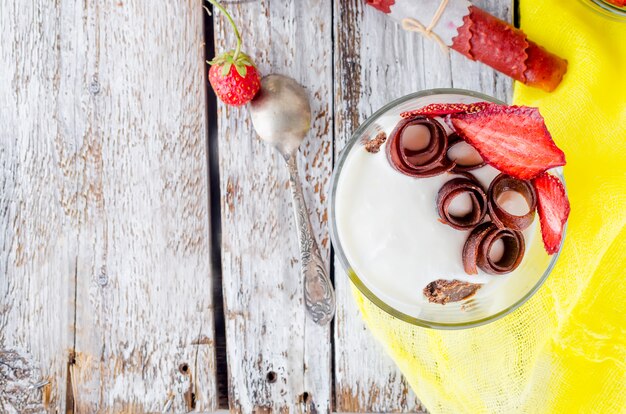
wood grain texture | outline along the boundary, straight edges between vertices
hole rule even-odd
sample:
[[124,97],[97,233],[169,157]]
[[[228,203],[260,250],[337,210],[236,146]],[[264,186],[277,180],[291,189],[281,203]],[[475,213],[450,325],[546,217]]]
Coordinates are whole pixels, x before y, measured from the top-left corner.
[[38,372],[52,383],[35,393],[50,412],[65,412],[66,407],[80,413],[161,411],[169,402],[172,413],[216,408],[211,291],[205,100],[205,69],[202,40],[202,9],[200,1],[167,2],[155,7],[150,2],[77,2],[61,0],[24,2],[0,1],[0,16],[3,36],[0,110],[0,328],[0,348],[13,348]]
[[157,7],[148,2],[85,2],[78,8],[67,2],[68,27],[75,27],[63,49],[84,54],[78,66],[79,78],[73,81],[89,88],[77,105],[83,128],[76,131],[80,157],[77,162],[79,232],[77,266],[77,304],[75,361],[70,370],[77,412],[160,412],[172,399],[171,412],[184,412],[194,409],[209,411],[215,408],[214,344],[211,288],[205,102],[205,66],[203,53],[202,10],[200,1],[164,2]]
[[[396,23],[361,0],[347,0],[334,3],[335,61],[335,155],[339,153],[353,132],[363,120],[389,101],[419,90],[440,87],[470,88],[504,100],[510,100],[511,81],[481,64],[470,61],[455,53],[446,56],[435,43],[424,39],[415,33],[405,33]],[[335,283],[338,302],[335,326],[335,383],[337,410],[349,412],[418,412],[422,410],[418,400],[399,371],[381,347],[367,331],[352,297],[350,282],[340,263],[335,261]],[[482,0],[474,3],[499,16],[509,18],[509,3],[497,0]]]
[[[222,245],[224,300],[228,357],[230,406],[234,412],[328,412],[331,404],[331,363],[330,328],[316,325],[306,316],[303,299],[303,283],[300,273],[300,260],[286,167],[278,152],[259,140],[253,132],[247,108],[236,109],[219,105],[219,149],[222,204]],[[325,201],[330,178],[332,158],[332,82],[331,3],[323,0],[305,0],[296,2],[262,1],[231,4],[229,9],[243,33],[245,51],[252,56],[263,74],[275,72],[291,76],[305,86],[309,94],[313,113],[312,128],[301,148],[298,158],[306,201],[323,258],[328,262],[330,248],[326,226],[327,217]],[[216,19],[216,51],[234,47],[234,37],[223,16],[218,13]],[[269,372],[277,374],[274,382],[268,376]]]
[[[74,103],[65,94],[60,85],[64,69],[59,50],[61,43],[60,11],[53,2],[15,2],[11,0],[0,0],[0,29],[2,33],[2,45],[0,49],[0,413],[56,411],[64,412],[68,356],[73,342],[73,283],[75,272],[76,233],[77,217],[73,215],[76,193],[74,174],[75,152],[73,137],[68,133],[74,127],[65,122],[63,114],[71,111]],[[41,389],[28,387],[41,380],[50,380],[49,384]]]

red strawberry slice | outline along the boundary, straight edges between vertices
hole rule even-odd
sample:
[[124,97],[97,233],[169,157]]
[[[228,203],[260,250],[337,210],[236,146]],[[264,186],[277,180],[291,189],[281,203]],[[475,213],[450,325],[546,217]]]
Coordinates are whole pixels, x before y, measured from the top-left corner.
[[559,249],[563,234],[564,227],[570,212],[570,205],[562,182],[556,177],[548,173],[544,173],[532,181],[534,187],[537,195],[538,209],[543,240],[546,251],[550,254],[556,253]]
[[418,109],[404,112],[399,115],[404,118],[412,118],[416,116],[439,116],[464,113],[473,113],[481,111],[491,106],[497,106],[499,105],[487,102],[477,102],[469,104],[457,103],[435,104],[430,104]]
[[610,3],[616,6],[621,7],[622,7],[626,6],[626,0],[606,0]]
[[547,129],[543,118],[537,108],[510,106],[500,106],[492,105],[477,113],[450,115],[450,123],[461,137],[475,148],[486,162],[502,172],[519,179],[528,180],[536,177],[551,168],[565,165],[565,155],[556,145]]

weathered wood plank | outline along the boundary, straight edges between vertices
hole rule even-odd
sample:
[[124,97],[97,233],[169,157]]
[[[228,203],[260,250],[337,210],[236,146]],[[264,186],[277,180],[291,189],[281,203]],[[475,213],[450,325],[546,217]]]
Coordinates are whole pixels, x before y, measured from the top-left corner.
[[[453,87],[477,90],[502,99],[510,98],[511,81],[481,64],[471,62],[459,55],[452,53],[449,57],[442,53],[438,46],[413,33],[404,33],[397,24],[360,0],[335,1],[334,17],[335,45],[335,151],[338,155],[352,133],[365,118],[389,101],[415,91],[438,87]],[[418,400],[397,368],[367,331],[352,297],[351,284],[340,263],[335,261],[335,281],[338,303],[338,311],[335,324],[335,383],[337,410],[349,412],[412,412],[422,410]],[[474,3],[506,19],[509,15],[509,3],[496,0],[482,0]]]
[[[74,174],[75,152],[71,133],[74,126],[65,122],[64,113],[72,109],[73,101],[64,94],[60,84],[64,66],[59,51],[61,44],[60,11],[53,2],[15,2],[11,0],[0,0],[0,28],[2,35],[0,54],[0,412],[64,412],[68,355],[73,343],[71,324],[73,320],[73,283],[75,274],[76,226],[77,220],[74,214],[76,199]],[[35,382],[51,381],[40,390],[30,388]]]
[[[328,412],[331,401],[330,329],[315,325],[305,314],[296,230],[293,221],[287,172],[282,159],[276,151],[259,140],[252,129],[247,108],[235,109],[219,105],[219,141],[222,205],[223,278],[228,350],[230,408],[236,412],[294,412],[305,411]],[[291,76],[305,85],[310,96],[313,113],[312,129],[299,154],[301,176],[306,178],[303,190],[324,259],[329,257],[325,199],[328,189],[332,160],[332,84],[331,3],[323,0],[306,0],[294,2],[246,2],[228,5],[242,32],[246,52],[254,58],[262,73],[276,72]],[[218,13],[216,20],[216,51],[234,46],[234,39],[225,19]]]
[[201,0],[153,4],[149,2],[61,2],[64,17],[62,53],[79,55],[61,82],[76,92],[75,115],[78,126],[74,133],[78,155],[75,168],[77,187],[76,213],[79,223],[76,281],[77,293],[75,363],[69,368],[76,412],[157,412],[169,405],[172,412],[209,411],[216,407],[211,282],[206,138],[205,81]]

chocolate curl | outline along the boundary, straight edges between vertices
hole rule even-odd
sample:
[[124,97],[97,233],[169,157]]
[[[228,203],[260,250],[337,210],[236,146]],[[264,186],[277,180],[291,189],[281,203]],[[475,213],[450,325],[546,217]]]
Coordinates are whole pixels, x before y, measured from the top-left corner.
[[[390,134],[386,148],[389,162],[396,170],[406,175],[413,177],[429,177],[441,174],[452,169],[455,164],[446,158],[447,148],[447,135],[442,125],[434,119],[423,117],[416,117],[412,119],[405,119],[401,120]],[[405,147],[403,143],[403,135],[406,129],[414,125],[422,125],[428,128],[430,135],[429,142],[425,148],[418,150],[412,150]]]
[[[507,227],[514,230],[520,231],[525,229],[531,225],[534,219],[535,212],[537,205],[537,198],[535,190],[529,181],[518,179],[505,174],[500,174],[492,181],[488,190],[488,198],[489,214],[492,220],[498,227],[503,228]],[[508,191],[512,191],[521,195],[525,200],[528,205],[529,209],[528,213],[520,216],[512,214],[503,209],[498,203],[499,196]]]
[[[478,155],[480,158],[480,162],[472,164],[464,164],[458,160],[454,160],[449,157],[449,154],[447,154],[449,159],[455,162],[455,165],[451,172],[456,173],[465,173],[482,167],[486,165],[486,162]],[[455,132],[448,137],[449,146],[448,144],[448,152],[456,145],[466,143]],[[474,148],[473,150],[477,152]]]
[[[464,269],[467,274],[477,274],[477,267],[489,274],[498,275],[509,273],[516,269],[522,261],[525,250],[525,244],[523,234],[515,230],[504,228],[499,228],[494,224],[490,222],[486,222],[476,227],[470,234],[464,246],[462,254]],[[499,260],[495,261],[491,258],[490,252],[492,247],[499,240],[503,241],[504,251],[502,256]]]
[[550,92],[559,85],[567,69],[567,61],[547,51],[532,41],[520,30],[464,0],[444,0],[439,3],[439,8],[432,10],[438,3],[434,0],[367,0],[367,3],[387,14],[401,23],[405,29],[418,32],[457,51],[470,59],[482,62],[524,84]]
[[373,138],[368,140],[366,139],[363,144],[367,152],[374,154],[379,152],[381,146],[386,142],[387,136],[385,132],[381,131]]
[[[438,212],[442,222],[458,230],[467,230],[472,228],[482,222],[487,212],[487,197],[484,191],[480,185],[476,180],[465,178],[454,178],[444,184],[438,193],[437,200],[437,204]],[[463,216],[457,216],[450,213],[449,209],[452,202],[456,197],[466,193],[471,201],[472,207],[470,212]]]

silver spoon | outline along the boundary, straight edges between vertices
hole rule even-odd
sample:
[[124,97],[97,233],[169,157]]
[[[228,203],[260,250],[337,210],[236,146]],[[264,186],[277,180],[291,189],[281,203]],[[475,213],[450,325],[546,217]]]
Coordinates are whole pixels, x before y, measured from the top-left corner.
[[253,126],[261,139],[273,145],[285,159],[289,171],[296,225],[298,230],[301,259],[301,272],[304,278],[304,295],[306,308],[313,320],[320,325],[325,325],[332,319],[335,312],[335,297],[332,285],[319,252],[319,248],[313,235],[308,213],[305,203],[297,166],[297,151],[310,128],[311,111],[307,95],[303,87],[291,78],[280,75],[268,75],[261,80],[261,90],[251,103],[251,115]]

